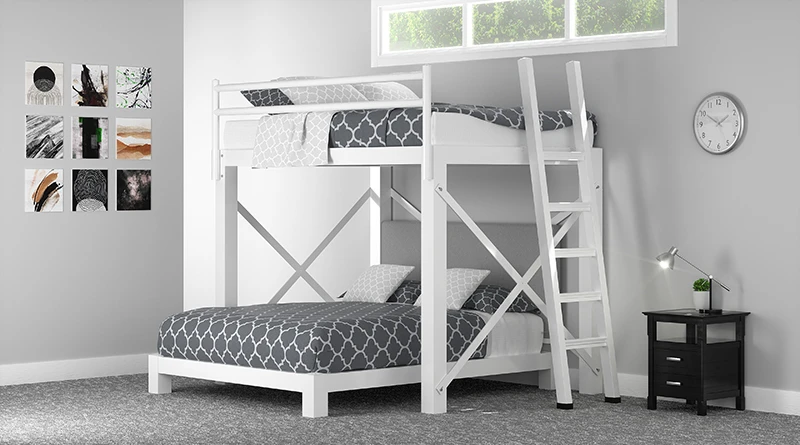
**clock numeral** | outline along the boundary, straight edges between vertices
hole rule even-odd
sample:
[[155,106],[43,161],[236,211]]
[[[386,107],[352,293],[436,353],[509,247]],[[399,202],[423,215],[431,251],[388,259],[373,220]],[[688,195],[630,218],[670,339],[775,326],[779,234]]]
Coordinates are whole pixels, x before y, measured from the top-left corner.
[[707,133],[703,132],[702,131],[701,138],[705,139],[706,138],[706,134]]
[[708,102],[708,108],[712,108],[713,107],[713,103],[712,102]]
[[731,144],[729,140],[726,140],[726,146],[730,146]]
[[734,108],[733,115],[736,116],[737,114],[737,112]]
[[736,120],[735,123],[735,127],[739,127],[739,120]]
[[728,100],[727,105],[727,106],[725,107],[730,108],[730,100],[729,102]]
[[704,124],[701,120],[699,123],[699,127],[702,128]]
[[706,117],[707,114],[706,111],[702,110],[704,111],[700,111],[702,112],[700,113],[702,117]]
[[722,101],[721,99],[717,99],[716,101],[716,105],[722,105]]
[[733,136],[735,139],[738,135],[739,134],[735,132],[734,134],[733,132]]
[[711,140],[708,140],[707,143],[707,144],[710,148],[711,142]]
[[717,149],[721,149],[721,145],[719,142],[717,145]]

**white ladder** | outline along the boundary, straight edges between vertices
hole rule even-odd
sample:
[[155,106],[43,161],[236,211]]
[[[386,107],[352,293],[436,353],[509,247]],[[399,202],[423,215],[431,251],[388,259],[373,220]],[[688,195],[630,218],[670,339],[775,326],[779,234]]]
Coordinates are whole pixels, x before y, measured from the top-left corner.
[[[597,246],[596,240],[601,240],[600,211],[594,198],[594,184],[590,146],[587,140],[588,127],[580,63],[575,61],[567,63],[567,72],[575,145],[575,152],[544,152],[539,121],[539,111],[532,59],[524,58],[518,61],[526,127],[526,137],[535,209],[546,305],[543,311],[548,320],[550,342],[558,408],[571,409],[573,405],[567,357],[567,350],[576,353],[596,371],[596,367],[588,361],[586,351],[598,350],[602,371],[605,400],[611,403],[620,403],[620,397],[603,252],[601,246]],[[559,284],[557,265],[557,258],[591,258],[597,266],[597,289],[562,294]],[[545,165],[549,161],[577,164],[580,195],[578,202],[562,203],[550,203]],[[564,325],[562,303],[592,303],[600,306],[602,317],[594,317],[598,337],[578,338],[569,337]],[[578,248],[556,248],[550,214],[564,212],[584,217],[581,225],[584,229],[586,246]]]

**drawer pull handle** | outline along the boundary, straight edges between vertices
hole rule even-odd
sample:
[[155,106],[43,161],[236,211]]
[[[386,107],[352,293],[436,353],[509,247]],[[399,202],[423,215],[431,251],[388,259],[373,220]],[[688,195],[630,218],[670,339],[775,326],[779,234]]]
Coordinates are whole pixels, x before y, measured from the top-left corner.
[[675,357],[669,356],[671,357],[666,357],[666,361],[675,362],[680,362],[683,360],[679,357]]
[[671,386],[681,386],[681,382],[673,381],[666,381],[666,385]]

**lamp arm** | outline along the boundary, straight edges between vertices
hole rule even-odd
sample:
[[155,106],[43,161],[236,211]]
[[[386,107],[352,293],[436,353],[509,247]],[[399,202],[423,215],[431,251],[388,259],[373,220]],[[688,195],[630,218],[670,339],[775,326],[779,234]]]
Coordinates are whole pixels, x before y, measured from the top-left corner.
[[715,277],[712,280],[721,286],[725,290],[730,292],[731,290],[728,286],[721,282]]
[[711,277],[711,275],[707,273],[683,257],[679,254],[674,254],[679,258],[693,267],[707,277]]
[[723,288],[728,291],[730,291],[730,288],[716,278],[712,278],[712,275],[709,274],[704,271],[680,255],[681,254],[676,253],[675,255],[680,258],[685,262],[687,263],[706,276],[710,279],[712,279]]

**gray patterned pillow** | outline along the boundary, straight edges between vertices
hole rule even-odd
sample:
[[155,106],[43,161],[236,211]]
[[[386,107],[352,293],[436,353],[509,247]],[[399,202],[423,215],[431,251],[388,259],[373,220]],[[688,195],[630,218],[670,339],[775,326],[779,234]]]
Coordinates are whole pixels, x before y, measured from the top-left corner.
[[385,303],[391,294],[399,287],[402,282],[413,270],[414,266],[380,264],[371,266],[364,272],[360,275],[344,296],[343,301],[356,301],[380,303]]
[[[485,278],[489,275],[490,271],[486,270],[459,268],[447,269],[446,281],[447,289],[446,305],[447,309],[452,309],[457,310],[461,309],[464,303],[473,293]],[[422,299],[418,299],[414,306],[421,306]]]
[[[480,285],[464,304],[461,309],[475,310],[492,314],[496,312],[499,307],[511,291],[501,286],[493,285]],[[522,312],[539,313],[540,311],[535,305],[524,293],[520,293],[511,305],[507,312]]]
[[409,100],[416,100],[420,98],[411,90],[407,87],[397,82],[375,82],[377,83],[355,84],[352,86],[370,101],[386,101]]
[[418,298],[421,294],[421,282],[414,280],[405,280],[392,294],[387,301],[389,303],[394,303],[407,304],[411,305],[415,303]]
[[[367,98],[363,95],[351,85],[326,85],[324,86],[283,88],[281,89],[293,104],[301,105],[306,104],[322,104],[329,103],[360,102],[367,101]],[[319,77],[307,76],[298,76],[296,77],[284,77],[276,80],[297,80],[314,79]]]
[[252,104],[257,107],[268,106],[272,106],[293,105],[292,101],[279,89],[265,89],[261,90],[245,90],[240,93]]

